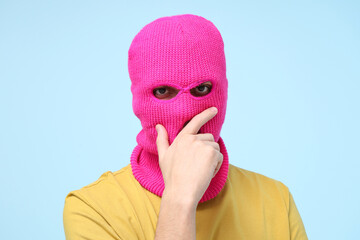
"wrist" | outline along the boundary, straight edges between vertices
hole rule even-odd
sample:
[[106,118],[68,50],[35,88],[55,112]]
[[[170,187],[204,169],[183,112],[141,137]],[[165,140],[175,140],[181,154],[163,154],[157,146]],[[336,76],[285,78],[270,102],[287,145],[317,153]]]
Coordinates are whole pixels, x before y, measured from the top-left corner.
[[191,197],[185,197],[177,192],[170,189],[166,189],[165,187],[165,189],[162,196],[162,201],[168,202],[169,203],[174,206],[180,207],[181,209],[188,210],[192,210],[196,211],[196,210],[198,203]]

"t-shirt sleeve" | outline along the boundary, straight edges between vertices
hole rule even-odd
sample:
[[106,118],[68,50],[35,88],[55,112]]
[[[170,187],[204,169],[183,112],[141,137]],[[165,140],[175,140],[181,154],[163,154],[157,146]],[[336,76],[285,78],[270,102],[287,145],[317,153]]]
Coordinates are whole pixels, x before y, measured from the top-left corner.
[[299,213],[292,195],[290,191],[289,192],[289,213],[288,211],[289,218],[290,238],[292,240],[308,240],[308,239],[303,222]]
[[119,240],[121,239],[114,230],[98,212],[81,199],[75,195],[68,195],[65,199],[65,203],[63,211],[63,221],[64,229],[66,240]]

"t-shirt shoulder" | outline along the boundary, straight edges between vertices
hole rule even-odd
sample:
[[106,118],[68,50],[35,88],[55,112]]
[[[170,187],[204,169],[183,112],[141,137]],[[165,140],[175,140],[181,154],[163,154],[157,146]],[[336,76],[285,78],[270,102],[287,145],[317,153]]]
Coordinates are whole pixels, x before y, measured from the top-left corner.
[[247,170],[231,164],[229,164],[229,177],[232,182],[239,185],[238,187],[243,188],[252,189],[254,192],[256,188],[263,194],[269,195],[273,196],[276,193],[281,195],[284,200],[287,207],[289,206],[289,188],[285,184],[280,181],[275,179],[253,171]]
[[281,186],[282,187],[287,188],[287,186],[283,183],[280,181],[275,179],[256,172],[241,168],[232,164],[229,164],[229,175],[233,176],[234,178],[234,175],[241,178],[250,180],[260,182],[263,184],[277,184]]
[[70,191],[66,197],[68,197],[72,195],[83,195],[87,193],[91,193],[92,190],[98,192],[100,188],[107,188],[111,185],[114,185],[115,182],[120,183],[126,179],[126,181],[129,181],[129,173],[131,173],[131,167],[130,162],[129,164],[119,170],[113,172],[111,171],[104,172],[98,179],[91,183],[78,189]]
[[68,239],[78,239],[79,235],[84,239],[139,239],[138,235],[142,236],[141,226],[134,211],[140,203],[128,198],[129,191],[137,191],[137,186],[134,178],[130,176],[131,168],[129,164],[127,166],[115,172],[109,171],[105,172],[95,181],[79,189],[71,191],[66,197],[64,206],[63,217],[65,233]]

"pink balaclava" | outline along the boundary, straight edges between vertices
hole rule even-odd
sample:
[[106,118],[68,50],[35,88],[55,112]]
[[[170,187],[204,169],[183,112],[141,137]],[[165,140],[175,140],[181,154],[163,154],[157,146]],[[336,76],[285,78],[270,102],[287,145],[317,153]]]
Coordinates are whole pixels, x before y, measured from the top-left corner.
[[[211,181],[199,203],[212,199],[221,191],[225,184],[228,174],[229,163],[227,151],[223,139],[219,136],[225,118],[227,102],[228,82],[226,76],[226,66],[223,40],[219,31],[212,22],[200,16],[189,14],[178,15],[162,17],[155,20],[143,27],[133,40],[128,51],[128,68],[131,81],[131,89],[133,96],[132,106],[135,114],[141,122],[142,129],[135,138],[138,144],[133,150],[130,161],[133,175],[142,186],[151,192],[161,197],[165,186],[161,170],[159,166],[156,141],[157,133],[155,128],[156,124],[161,124],[167,129],[170,145],[187,122],[196,115],[208,108],[214,106],[218,109],[217,115],[202,126],[199,133],[211,133],[220,147],[220,151],[223,155],[223,162],[218,172]],[[176,96],[167,100],[159,99],[154,96],[153,90],[162,86],[169,86],[179,90]],[[189,90],[207,81],[211,81],[212,85],[211,92],[201,97],[193,95]]]

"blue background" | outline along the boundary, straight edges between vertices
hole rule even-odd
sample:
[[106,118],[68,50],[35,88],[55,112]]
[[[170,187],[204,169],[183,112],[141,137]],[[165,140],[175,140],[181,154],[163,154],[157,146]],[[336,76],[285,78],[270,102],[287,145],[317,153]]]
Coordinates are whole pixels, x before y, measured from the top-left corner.
[[78,189],[96,180],[103,172],[119,170],[128,164],[131,152],[136,144],[136,136],[141,128],[140,122],[132,112],[130,85],[127,67],[127,52],[133,38],[142,27],[159,17],[190,13],[203,16],[213,22],[219,29],[224,39],[229,83],[228,110],[221,134],[229,151],[230,163],[281,181],[289,187],[302,217],[309,239],[356,239],[360,234],[359,222],[360,144],[359,138],[360,46],[360,3],[355,1],[211,1],[14,1],[0,1],[0,121],[1,239],[64,239],[62,216],[65,196],[72,190]]

